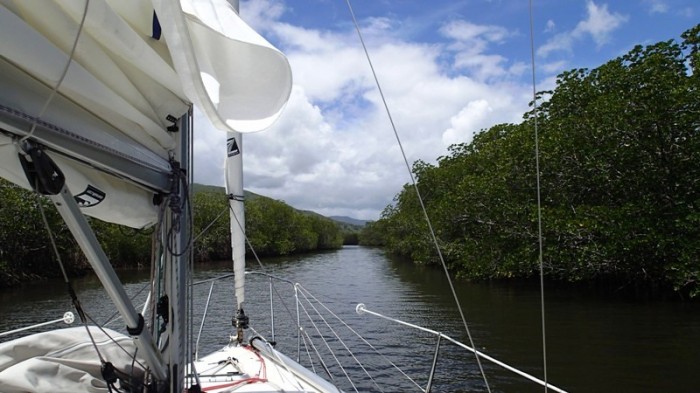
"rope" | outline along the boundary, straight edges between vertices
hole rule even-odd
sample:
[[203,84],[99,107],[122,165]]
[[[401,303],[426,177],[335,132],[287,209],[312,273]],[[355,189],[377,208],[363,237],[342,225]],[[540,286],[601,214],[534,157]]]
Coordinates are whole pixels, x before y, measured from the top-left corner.
[[[68,60],[65,65],[60,77],[56,85],[52,90],[39,113],[36,117],[37,121],[42,116],[58,91],[59,88],[64,80],[74,56],[80,36],[81,36],[88,11],[88,7],[90,0],[86,0],[84,10],[79,27],[70,52]],[[32,137],[38,122],[34,121],[28,134],[19,141],[23,142]]]
[[123,352],[128,355],[132,357],[134,357],[133,361],[137,363],[141,368],[146,369],[146,365],[142,364],[142,363],[135,360],[135,354],[130,353],[114,339],[111,337],[103,327],[98,325],[96,321],[88,314],[86,314],[87,319],[94,324],[95,327],[99,329],[102,333],[106,335],[109,339],[111,341]]
[[538,111],[536,91],[536,71],[535,66],[534,35],[532,1],[533,0],[529,0],[530,43],[531,55],[532,81],[533,104],[534,122],[535,154],[536,174],[537,210],[538,228],[538,255],[540,279],[540,292],[542,339],[543,367],[544,391],[548,392],[547,367],[546,333],[545,314],[544,283],[543,254],[542,215],[540,177],[540,162],[538,127]]
[[[87,318],[94,322],[84,311],[71,284],[62,261],[44,210],[38,192],[36,192],[37,198],[37,203],[55,255],[65,281],[68,286],[68,290],[73,303],[91,341],[101,363],[106,363],[87,324]],[[50,93],[36,118],[38,120],[45,112],[58,91],[66,76],[69,68],[74,58],[78,42],[81,37],[88,11],[90,0],[86,0],[81,20],[66,63],[56,84],[52,89]],[[28,134],[24,137],[20,139],[20,144],[33,136],[37,126],[37,121],[32,121],[32,126]],[[111,338],[108,334],[107,336],[121,348],[123,348]],[[39,185],[35,185],[36,191]]]
[[[188,224],[191,229],[193,226],[193,222],[192,207],[190,201],[188,181],[186,177],[178,170],[174,170],[174,174],[183,185],[185,198],[179,206],[180,212],[175,213],[172,221],[168,230],[168,236],[166,244],[167,249],[170,254],[175,257],[181,257],[187,253],[193,243],[193,238],[191,232],[188,237],[187,242],[180,253],[176,253],[173,248],[172,242],[175,237],[175,233],[180,231],[180,216],[183,214],[181,210],[186,207],[187,208],[186,213],[188,217]],[[168,200],[169,203],[173,197],[172,195]]]
[[[354,25],[360,40],[366,57],[370,67],[384,107],[388,117],[407,169],[424,217],[429,229],[430,234],[442,266],[454,300],[458,310],[466,332],[471,346],[475,347],[474,341],[450,276],[447,266],[440,248],[423,200],[414,177],[399,135],[391,114],[372,62],[350,2],[350,0],[346,0]],[[489,384],[479,356],[475,351],[475,357],[488,392],[491,392]]]
[[[64,280],[66,284],[71,285],[63,263],[55,241],[54,236],[47,219],[45,212],[43,208],[41,197],[38,192],[35,192],[36,200],[44,226],[47,231],[47,234],[51,244],[54,255],[62,273]],[[35,190],[39,189],[38,188],[38,178],[35,185]]]

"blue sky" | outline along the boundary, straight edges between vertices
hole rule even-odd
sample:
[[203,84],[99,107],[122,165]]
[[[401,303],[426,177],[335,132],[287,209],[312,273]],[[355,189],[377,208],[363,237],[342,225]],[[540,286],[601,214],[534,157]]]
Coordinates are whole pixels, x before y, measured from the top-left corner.
[[[295,82],[288,106],[278,122],[268,130],[244,137],[245,189],[285,201],[295,207],[329,215],[342,215],[374,220],[409,179],[344,0],[250,0],[241,2],[241,17],[288,56]],[[452,143],[470,142],[475,132],[499,123],[520,121],[532,94],[528,0],[354,0],[352,4],[410,162],[420,159],[433,163]],[[537,80],[537,90],[553,89],[557,73],[574,68],[594,68],[636,46],[677,38],[700,20],[700,4],[694,0],[533,0]],[[221,135],[206,132],[194,143],[198,153],[222,158],[196,161],[195,181],[223,185],[223,154],[219,154]]]

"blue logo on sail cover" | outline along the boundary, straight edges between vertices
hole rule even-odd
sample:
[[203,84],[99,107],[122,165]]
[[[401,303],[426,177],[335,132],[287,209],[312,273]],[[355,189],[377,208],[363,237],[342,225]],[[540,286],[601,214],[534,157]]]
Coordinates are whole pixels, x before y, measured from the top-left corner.
[[102,191],[91,185],[88,185],[85,191],[79,194],[74,196],[75,200],[79,207],[90,207],[94,206],[98,204],[104,200],[106,196],[105,192]]

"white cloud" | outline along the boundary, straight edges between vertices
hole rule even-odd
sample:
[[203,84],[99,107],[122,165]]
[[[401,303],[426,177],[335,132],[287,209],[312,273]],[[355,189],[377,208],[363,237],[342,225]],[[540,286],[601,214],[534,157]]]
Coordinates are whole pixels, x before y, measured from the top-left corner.
[[545,33],[549,33],[555,31],[556,29],[556,25],[554,21],[550,19],[550,20],[547,21],[546,27],[544,31]]
[[586,20],[580,21],[572,33],[572,37],[580,38],[586,35],[590,35],[599,47],[606,43],[609,39],[610,33],[615,30],[628,20],[628,16],[617,13],[609,13],[607,3],[600,6],[596,5],[593,1],[587,1],[587,9],[588,15]]
[[650,14],[654,14],[658,13],[663,14],[668,12],[669,10],[669,5],[663,0],[644,0],[644,3],[646,3],[648,7],[648,11]]
[[[243,136],[245,188],[273,198],[283,200],[296,208],[313,210],[326,215],[345,215],[367,219],[377,219],[381,211],[410,179],[362,49],[359,45],[354,30],[334,31],[308,29],[278,21],[283,12],[291,12],[278,1],[244,2],[246,17],[265,24],[264,30],[274,38],[289,59],[294,77],[294,87],[288,105],[279,121],[267,131]],[[504,28],[457,21],[444,25],[440,32],[451,40],[449,44],[430,44],[410,42],[394,35],[395,22],[384,18],[361,21],[370,53],[409,161],[420,159],[430,162],[443,155],[450,144],[470,141],[473,134],[496,123],[519,122],[530,98],[531,87],[518,84],[513,77],[527,72],[528,66],[488,51],[490,46],[501,44],[512,35]],[[199,155],[205,154],[208,159],[197,161],[196,181],[223,185],[223,160],[225,148],[225,134],[205,129],[198,134],[195,147]],[[456,70],[444,73],[445,50],[448,46]]]
[[550,53],[558,51],[563,51],[571,53],[573,44],[573,36],[569,33],[560,33],[551,38],[544,44],[537,49],[537,55],[544,57],[547,57]]
[[501,44],[512,35],[505,27],[491,25],[479,25],[463,20],[454,20],[444,25],[440,30],[443,36],[454,41],[447,48],[455,52],[453,65],[457,69],[463,69],[470,72],[470,76],[478,80],[483,81],[515,75],[519,75],[523,70],[521,66],[507,66],[508,59],[500,55],[487,53],[490,45],[495,44]]
[[263,34],[268,31],[269,27],[275,24],[284,13],[288,11],[287,7],[279,0],[256,0],[254,1],[244,1],[240,3],[240,14],[248,25],[249,25],[256,31]]
[[491,42],[502,42],[508,35],[508,30],[500,26],[488,25],[478,25],[462,20],[455,20],[442,27],[440,31],[447,37],[460,42],[474,43]]
[[442,136],[443,142],[448,145],[471,141],[475,133],[481,129],[491,125],[486,123],[489,113],[493,112],[493,109],[485,99],[479,99],[468,103],[457,115],[451,117],[450,121],[451,127],[446,130]]
[[226,133],[218,130],[214,128],[202,112],[195,108],[194,113],[194,134],[195,136],[193,145],[194,161],[194,177],[196,182],[205,184],[216,185],[223,185],[224,181],[224,176],[223,171],[226,148]]
[[692,7],[685,7],[677,12],[680,16],[688,18],[693,18],[695,15],[695,13]]
[[557,74],[565,70],[568,66],[568,62],[564,60],[557,61],[540,64],[540,68],[547,74]]
[[562,51],[572,53],[574,43],[578,40],[582,40],[587,37],[591,37],[599,48],[608,42],[610,38],[610,34],[618,28],[630,18],[627,16],[619,13],[609,12],[607,4],[598,5],[594,2],[589,0],[586,7],[587,13],[586,18],[580,21],[573,30],[555,35],[536,51],[539,56],[545,57],[553,52]]

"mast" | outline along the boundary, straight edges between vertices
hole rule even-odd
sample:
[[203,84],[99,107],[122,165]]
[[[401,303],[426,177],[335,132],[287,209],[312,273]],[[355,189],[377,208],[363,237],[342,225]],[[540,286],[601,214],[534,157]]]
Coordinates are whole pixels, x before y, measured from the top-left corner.
[[[242,133],[230,131],[227,134],[227,153],[225,162],[226,191],[229,198],[231,243],[232,249],[235,295],[237,308],[236,314],[232,321],[233,325],[237,328],[237,338],[240,343],[243,338],[243,329],[247,328],[248,319],[243,310],[243,304],[245,300],[245,227],[244,204],[243,173],[242,148]],[[239,0],[228,0],[232,7],[238,14],[239,11]]]
[[[162,311],[168,316],[165,334],[167,338],[168,343],[164,350],[164,356],[167,360],[171,378],[169,387],[171,392],[182,392],[184,388],[184,372],[187,362],[191,359],[186,359],[187,353],[187,322],[189,318],[187,306],[187,288],[188,268],[192,253],[192,245],[190,221],[191,206],[189,186],[193,170],[191,158],[193,125],[191,111],[187,111],[177,122],[179,136],[173,159],[172,188],[165,219],[166,225],[160,227],[166,243],[163,258],[165,267],[164,272],[165,296],[159,299],[159,303],[167,305],[167,309]],[[173,232],[170,228],[176,228]]]

